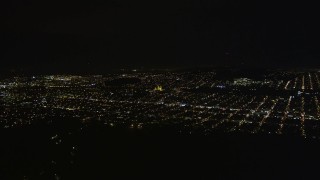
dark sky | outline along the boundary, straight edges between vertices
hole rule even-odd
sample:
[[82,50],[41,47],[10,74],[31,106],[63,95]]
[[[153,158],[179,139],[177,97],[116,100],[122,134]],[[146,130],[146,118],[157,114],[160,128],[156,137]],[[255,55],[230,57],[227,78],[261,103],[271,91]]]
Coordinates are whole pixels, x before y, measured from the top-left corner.
[[1,15],[4,19],[3,23],[1,45],[1,69],[27,69],[31,71],[93,71],[104,71],[104,69],[128,67],[156,67],[217,66],[274,67],[288,67],[319,66],[320,50],[320,33],[318,6],[301,1],[296,3],[291,1],[241,1],[219,0],[179,0],[163,1],[154,0],[144,1],[122,0],[78,1],[34,0],[11,1],[1,2]]

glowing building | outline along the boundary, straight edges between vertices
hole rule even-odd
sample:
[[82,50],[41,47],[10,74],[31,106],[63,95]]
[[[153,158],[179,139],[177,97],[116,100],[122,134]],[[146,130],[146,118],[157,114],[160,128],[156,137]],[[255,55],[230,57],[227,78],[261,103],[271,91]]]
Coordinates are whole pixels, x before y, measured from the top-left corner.
[[154,90],[157,91],[163,91],[163,90],[162,86],[156,86]]

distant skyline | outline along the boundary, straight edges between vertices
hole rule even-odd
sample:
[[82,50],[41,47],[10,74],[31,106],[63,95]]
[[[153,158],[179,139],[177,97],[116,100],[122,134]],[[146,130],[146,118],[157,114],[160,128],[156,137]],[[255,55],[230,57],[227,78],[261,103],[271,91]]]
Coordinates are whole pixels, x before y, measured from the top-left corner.
[[37,72],[52,72],[56,71],[69,72],[101,71],[105,69],[126,68],[153,68],[209,66],[219,67],[319,67],[320,50],[319,39],[318,11],[316,5],[303,2],[297,3],[289,1],[276,1],[252,2],[195,0],[161,1],[142,1],[136,2],[125,0],[78,2],[73,2],[56,1],[52,2],[31,0],[27,2],[23,1],[10,1],[1,7],[1,14],[5,18],[1,41],[1,70],[20,69]]

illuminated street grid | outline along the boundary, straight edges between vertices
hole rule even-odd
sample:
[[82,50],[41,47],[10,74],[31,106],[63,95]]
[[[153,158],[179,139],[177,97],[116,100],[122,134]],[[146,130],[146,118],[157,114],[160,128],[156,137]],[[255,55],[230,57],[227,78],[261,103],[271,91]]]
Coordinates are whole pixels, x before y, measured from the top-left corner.
[[227,80],[218,79],[215,72],[153,73],[140,73],[136,72],[123,74],[113,74],[101,76],[73,76],[65,75],[26,77],[15,77],[2,80],[0,86],[0,101],[1,105],[0,118],[1,128],[13,128],[21,126],[26,126],[41,121],[48,123],[55,118],[76,118],[85,124],[95,120],[108,127],[118,127],[138,129],[159,128],[175,128],[178,132],[187,134],[198,133],[207,134],[241,132],[247,133],[280,134],[298,136],[309,138],[320,138],[320,109],[319,105],[320,97],[318,93],[320,86],[319,78],[320,74],[316,71],[304,72],[293,71],[291,72],[270,72],[261,80],[254,80],[239,77]]

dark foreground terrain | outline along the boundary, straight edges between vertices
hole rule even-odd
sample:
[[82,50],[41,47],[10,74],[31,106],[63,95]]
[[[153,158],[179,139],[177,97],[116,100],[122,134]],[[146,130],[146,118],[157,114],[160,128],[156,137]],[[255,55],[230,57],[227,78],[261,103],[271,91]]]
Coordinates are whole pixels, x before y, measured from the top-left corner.
[[1,146],[0,150],[1,166],[0,179],[134,179],[184,179],[188,178],[197,179],[224,179],[228,178],[239,179],[245,179],[249,178],[256,179],[307,179],[317,177],[320,157],[320,141],[280,136],[266,136],[238,134],[224,135],[220,134],[207,136],[197,135],[179,135],[170,130],[147,130],[143,131],[105,128],[93,123],[80,130],[76,130],[65,124],[58,124],[50,126],[44,125],[33,125],[28,127],[5,130],[1,130],[0,134]]

